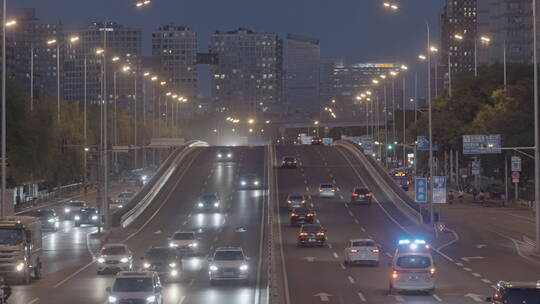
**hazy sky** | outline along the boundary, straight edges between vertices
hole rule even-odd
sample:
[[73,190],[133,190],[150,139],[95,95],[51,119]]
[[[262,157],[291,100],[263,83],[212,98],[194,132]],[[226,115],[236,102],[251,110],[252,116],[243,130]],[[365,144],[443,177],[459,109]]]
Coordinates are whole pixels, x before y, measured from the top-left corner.
[[144,43],[144,53],[150,54],[150,32],[161,24],[172,23],[188,26],[199,34],[199,50],[206,51],[210,35],[216,30],[230,30],[240,26],[258,30],[273,31],[283,36],[288,33],[299,34],[321,39],[321,56],[344,58],[348,62],[364,62],[372,60],[395,60],[408,62],[411,66],[415,63],[417,55],[425,45],[426,27],[424,22],[425,18],[432,24],[432,39],[439,40],[439,16],[444,0],[400,0],[401,11],[396,13],[383,9],[381,0],[153,0],[151,5],[143,9],[134,9],[132,0],[9,0],[8,7],[35,7],[39,18],[48,22],[61,20],[68,29],[82,27],[91,21],[108,19],[129,26],[143,29]]

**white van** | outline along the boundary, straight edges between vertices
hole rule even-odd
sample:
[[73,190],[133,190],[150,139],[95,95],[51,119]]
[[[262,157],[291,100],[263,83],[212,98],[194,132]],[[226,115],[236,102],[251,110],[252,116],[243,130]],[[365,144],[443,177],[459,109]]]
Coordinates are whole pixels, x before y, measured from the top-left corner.
[[436,270],[429,246],[424,240],[400,240],[392,262],[392,271],[389,286],[389,293],[392,294],[402,291],[417,291],[426,292],[431,295],[435,289],[435,274]]

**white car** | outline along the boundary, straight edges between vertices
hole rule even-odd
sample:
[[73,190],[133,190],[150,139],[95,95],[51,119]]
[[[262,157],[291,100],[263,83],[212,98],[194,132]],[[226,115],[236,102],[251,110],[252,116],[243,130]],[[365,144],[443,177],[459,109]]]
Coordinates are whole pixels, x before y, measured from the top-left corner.
[[118,209],[122,208],[134,197],[135,193],[136,192],[132,192],[126,191],[125,192],[121,192],[118,196],[116,200],[115,199],[111,205],[111,208],[118,208]]
[[369,263],[377,265],[379,264],[380,247],[371,239],[351,239],[344,251],[344,265],[351,265],[357,263]]
[[69,201],[71,202],[67,203],[64,209],[64,213],[67,219],[73,219],[75,213],[79,212],[81,209],[87,207],[87,206],[86,202],[82,201]]
[[184,251],[192,253],[196,253],[200,250],[198,249],[199,245],[198,238],[196,237],[195,232],[185,232],[179,231],[175,232],[171,238],[169,238],[169,247],[174,248],[180,251]]
[[159,304],[163,304],[162,287],[158,274],[155,272],[142,272],[127,271],[121,272],[115,277],[114,283],[112,288],[107,288],[109,304],[130,303]]
[[102,248],[98,257],[97,258],[97,266],[98,264],[97,273],[99,275],[105,273],[106,271],[110,271],[115,273],[121,271],[127,271],[133,269],[133,254],[129,249],[127,245],[118,243],[116,244],[112,243],[110,244],[105,244]]
[[319,185],[319,196],[322,198],[334,198],[336,194],[337,190],[335,186],[332,184],[328,183],[324,183]]
[[402,291],[422,291],[432,295],[435,289],[435,275],[436,271],[433,259],[428,245],[422,240],[410,240],[400,240],[396,252],[392,261],[392,272],[389,284],[389,293],[391,294]]
[[236,247],[221,247],[216,249],[213,257],[209,258],[209,274],[210,284],[214,284],[217,280],[237,280],[247,284],[249,280],[249,268],[248,264],[249,258],[244,255],[242,248]]

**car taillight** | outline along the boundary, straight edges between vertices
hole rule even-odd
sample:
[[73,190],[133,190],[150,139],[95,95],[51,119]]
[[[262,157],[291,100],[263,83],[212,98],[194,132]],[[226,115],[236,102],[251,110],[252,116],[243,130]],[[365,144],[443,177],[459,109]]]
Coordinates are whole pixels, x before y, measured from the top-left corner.
[[306,236],[309,234],[306,232],[303,232],[299,233],[299,236]]
[[305,204],[306,202],[306,200],[302,200],[301,203]]
[[356,253],[359,251],[356,249],[351,249],[351,251],[350,249],[351,253]]
[[287,203],[290,204],[293,202],[290,200],[288,200]]
[[332,192],[335,192],[337,190],[333,189],[332,188]]
[[319,236],[323,236],[326,234],[323,232],[317,232],[316,235]]
[[371,197],[373,195],[371,193],[367,193],[366,195],[367,197]]
[[297,217],[298,215],[299,214],[293,213],[291,213],[291,217]]
[[308,217],[312,217],[315,215],[312,213],[308,213],[307,215]]
[[320,189],[319,188],[319,192],[322,192],[324,190]]
[[397,270],[393,270],[392,274],[392,278],[395,279],[399,278],[398,277],[398,271]]
[[378,249],[373,249],[372,252],[374,253],[378,253],[381,251]]
[[352,194],[353,197],[356,197],[360,194],[355,193]]

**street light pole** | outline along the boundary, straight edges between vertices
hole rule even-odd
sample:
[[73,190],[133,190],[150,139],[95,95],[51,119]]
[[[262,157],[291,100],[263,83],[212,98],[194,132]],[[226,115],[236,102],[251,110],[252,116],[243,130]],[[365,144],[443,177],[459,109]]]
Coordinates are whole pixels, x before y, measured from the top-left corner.
[[474,76],[476,77],[478,76],[477,63],[477,39],[474,39]]
[[56,44],[57,48],[57,54],[56,52],[57,61],[57,71],[56,69],[57,75],[57,119],[59,123],[60,121],[60,41],[58,40]]
[[504,39],[503,44],[503,65],[504,77],[503,75],[504,83],[504,90],[506,93],[507,87],[507,68],[506,55],[507,57],[506,51],[507,53],[506,47],[507,49],[506,43],[506,39]]
[[536,8],[536,0],[532,0],[533,12],[533,47],[534,79],[534,125],[535,147],[534,153],[535,155],[535,199],[536,221],[535,225],[536,231],[536,252],[540,252],[540,158],[539,125],[539,120],[538,113],[539,115],[538,94],[538,71],[537,48],[537,31]]
[[3,0],[3,7],[2,30],[2,103],[1,130],[1,169],[2,173],[1,182],[1,197],[0,216],[6,216],[6,207],[7,175],[6,160],[7,156],[6,149],[6,22],[7,18],[6,14],[7,8],[7,0]]
[[403,94],[402,99],[402,121],[403,119],[402,126],[402,134],[403,132],[402,143],[403,163],[403,167],[406,167],[406,138],[405,140],[406,134],[406,113],[405,109],[406,101],[406,88],[405,90],[406,84],[406,80],[405,75],[403,75],[402,80],[402,85],[403,89],[402,90]]
[[84,175],[84,182],[86,185],[87,179],[87,153],[86,148],[88,147],[87,136],[87,57],[85,54],[84,61],[84,91],[83,112],[83,122],[84,150],[83,161],[84,171],[83,169]]
[[[427,37],[427,57],[428,79],[428,92],[427,96],[428,100],[428,117],[429,139],[429,176],[430,180],[429,185],[429,194],[430,216],[430,225],[433,225],[434,219],[433,193],[433,181],[432,183],[433,175],[433,158],[432,123],[432,107],[431,100],[432,102],[431,93],[431,61],[430,38],[430,28],[429,23],[426,19]],[[435,84],[435,89],[437,86]]]
[[34,85],[33,81],[34,75],[34,48],[33,44],[31,44],[30,53],[30,109],[31,113],[33,111],[34,93]]
[[452,97],[452,85],[451,62],[451,58],[450,51],[448,51],[448,73],[449,91],[449,97]]

